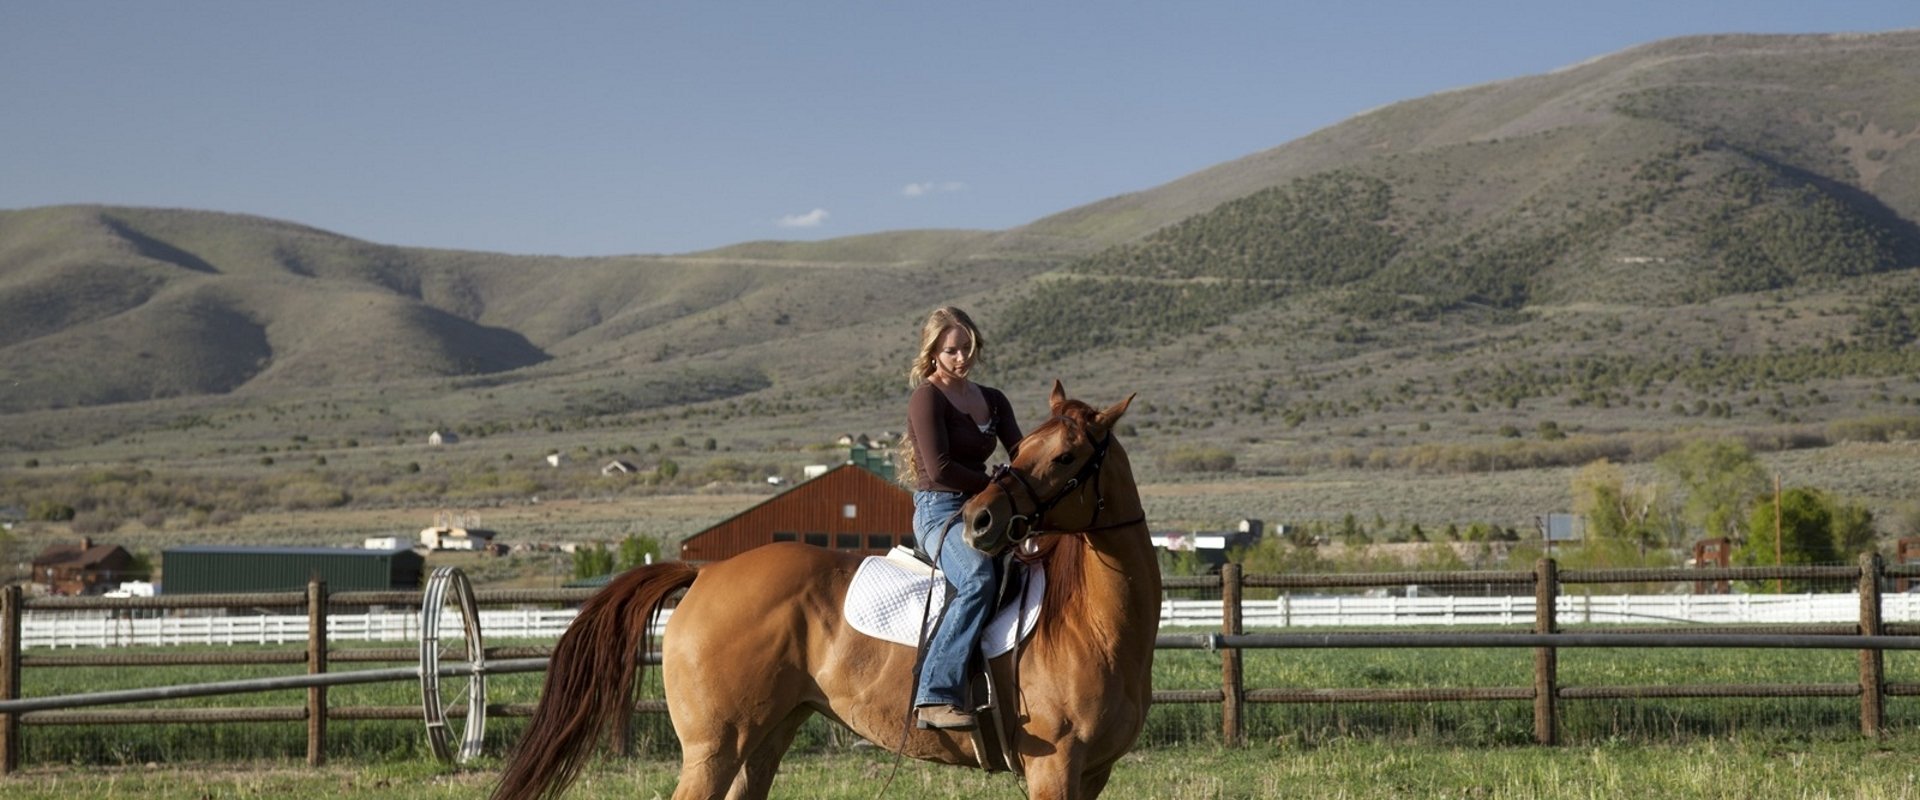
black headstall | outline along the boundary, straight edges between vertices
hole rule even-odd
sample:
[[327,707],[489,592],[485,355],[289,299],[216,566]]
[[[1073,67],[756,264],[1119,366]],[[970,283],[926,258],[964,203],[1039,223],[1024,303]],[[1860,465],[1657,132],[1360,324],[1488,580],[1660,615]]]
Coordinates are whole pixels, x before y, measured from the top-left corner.
[[[1091,487],[1094,492],[1094,510],[1085,530],[1098,530],[1099,515],[1104,508],[1104,499],[1098,491],[1099,475],[1112,437],[1108,436],[1093,444],[1093,452],[1081,468],[1049,497],[1043,500],[1027,477],[1009,464],[999,464],[993,468],[989,477],[991,483],[1000,485],[1015,513],[1008,521],[1008,536],[1014,544],[1049,531],[1041,527],[1042,518],[1075,490]],[[1012,484],[1004,480],[1010,477],[1021,488],[1034,507],[1021,513],[1013,500]]]

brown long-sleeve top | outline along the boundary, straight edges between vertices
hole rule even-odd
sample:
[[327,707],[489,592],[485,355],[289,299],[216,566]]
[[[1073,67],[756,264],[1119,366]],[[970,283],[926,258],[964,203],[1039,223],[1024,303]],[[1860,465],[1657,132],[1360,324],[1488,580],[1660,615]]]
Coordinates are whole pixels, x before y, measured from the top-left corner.
[[953,405],[939,388],[930,383],[923,383],[912,394],[909,404],[908,421],[920,470],[918,490],[958,491],[971,496],[987,487],[986,460],[993,455],[996,444],[1003,445],[1011,458],[1022,435],[1007,398],[996,389],[980,386],[990,412],[989,422],[984,432],[970,416]]

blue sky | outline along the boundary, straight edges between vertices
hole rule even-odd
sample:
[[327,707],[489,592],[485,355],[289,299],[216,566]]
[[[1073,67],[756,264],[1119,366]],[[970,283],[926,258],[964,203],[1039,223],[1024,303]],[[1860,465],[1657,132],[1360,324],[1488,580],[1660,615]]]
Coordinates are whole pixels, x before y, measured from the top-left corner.
[[1374,107],[1451,88],[1534,74],[1662,38],[1703,33],[1858,32],[1920,27],[1915,0],[1689,2],[1682,0],[1211,3],[967,2],[324,2],[9,0],[0,4],[0,210],[74,202],[176,207],[267,215],[386,244],[567,255],[685,252],[756,239],[814,239],[909,228],[1007,228],[1099,199],[1142,189],[1282,143]]

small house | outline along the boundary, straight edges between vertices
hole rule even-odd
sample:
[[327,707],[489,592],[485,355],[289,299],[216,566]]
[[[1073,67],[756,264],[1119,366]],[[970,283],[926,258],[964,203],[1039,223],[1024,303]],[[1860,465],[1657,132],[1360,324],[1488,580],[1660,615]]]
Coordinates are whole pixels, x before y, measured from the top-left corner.
[[31,561],[31,582],[45,586],[50,593],[64,595],[91,595],[107,591],[129,577],[136,566],[133,556],[119,545],[96,545],[88,537],[82,537],[76,542],[49,546]]
[[639,472],[637,466],[630,462],[618,459],[614,459],[602,467],[601,471],[601,475],[632,474]]
[[420,544],[429,550],[485,551],[489,551],[497,533],[489,530],[454,527],[433,526],[423,529],[419,535]]
[[437,446],[459,442],[459,436],[451,431],[433,431],[428,438],[429,445]]

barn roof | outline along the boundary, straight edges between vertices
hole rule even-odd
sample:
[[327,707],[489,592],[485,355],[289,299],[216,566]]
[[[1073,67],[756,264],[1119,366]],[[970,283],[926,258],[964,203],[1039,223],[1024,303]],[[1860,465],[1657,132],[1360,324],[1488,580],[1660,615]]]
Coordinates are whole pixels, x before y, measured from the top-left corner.
[[118,545],[84,545],[68,543],[52,545],[48,547],[32,560],[32,566],[39,567],[67,565],[82,567],[97,564],[113,556],[116,552],[125,553],[125,549]]
[[797,484],[767,499],[711,525],[707,528],[686,537],[683,541],[690,540],[724,527],[765,507],[804,494],[802,490],[816,483],[823,485],[829,483],[827,478],[847,469],[861,470],[870,480],[895,489],[904,494],[912,494],[894,482],[854,462],[847,462],[830,469],[825,473]]
[[888,480],[857,464],[842,464],[680,540],[680,558],[695,561],[722,560],[752,548],[779,541],[794,541],[846,551],[883,551],[912,533],[913,495],[894,481]]

